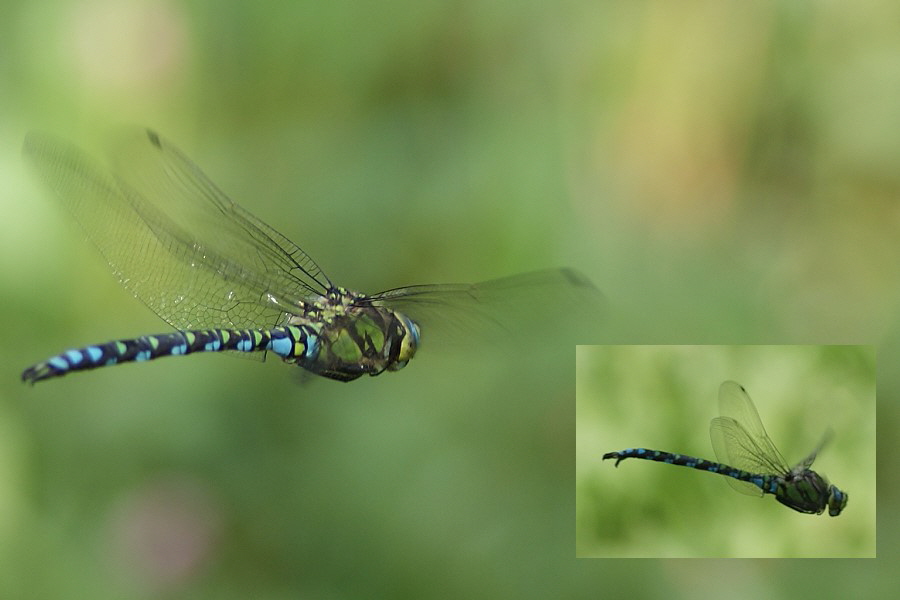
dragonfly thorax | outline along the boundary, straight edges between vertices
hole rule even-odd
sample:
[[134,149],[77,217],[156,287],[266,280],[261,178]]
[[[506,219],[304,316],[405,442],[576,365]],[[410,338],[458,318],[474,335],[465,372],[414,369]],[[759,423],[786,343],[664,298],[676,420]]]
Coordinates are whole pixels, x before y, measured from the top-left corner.
[[395,371],[404,367],[415,354],[419,339],[419,329],[416,323],[402,313],[380,306],[373,306],[364,295],[348,291],[342,288],[335,288],[317,302],[308,307],[304,314],[291,317],[289,325],[304,325],[315,330],[314,350],[303,355],[285,359],[320,375],[343,381],[350,381],[366,374],[374,376],[386,370]]
[[821,514],[827,507],[831,516],[837,516],[847,504],[847,495],[831,484],[822,476],[809,468],[799,472],[790,471],[785,477],[780,477],[775,494],[777,500],[783,504],[800,512],[811,514]]

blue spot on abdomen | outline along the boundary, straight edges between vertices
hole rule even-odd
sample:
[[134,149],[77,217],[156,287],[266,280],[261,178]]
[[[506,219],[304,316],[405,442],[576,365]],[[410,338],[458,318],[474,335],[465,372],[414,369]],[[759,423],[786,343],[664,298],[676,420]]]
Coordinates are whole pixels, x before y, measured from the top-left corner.
[[293,343],[291,339],[287,337],[281,337],[283,338],[269,340],[268,348],[276,354],[282,357],[286,357],[290,356],[293,347]]

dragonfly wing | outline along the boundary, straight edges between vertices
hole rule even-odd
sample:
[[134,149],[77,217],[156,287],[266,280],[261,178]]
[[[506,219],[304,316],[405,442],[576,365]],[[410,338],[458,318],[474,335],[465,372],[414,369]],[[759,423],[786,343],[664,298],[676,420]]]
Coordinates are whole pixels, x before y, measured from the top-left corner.
[[[786,474],[788,468],[783,458],[769,438],[758,415],[757,411],[745,389],[734,381],[725,381],[719,388],[719,407],[721,416],[712,420],[710,426],[710,436],[714,451],[719,461],[742,470],[758,474]],[[752,484],[729,478],[729,484],[740,492],[760,496],[761,490]]]
[[[767,468],[767,473],[773,473],[786,472],[788,464],[772,442],[765,429],[754,405],[749,395],[741,385],[733,381],[727,381],[720,385],[719,396],[719,402],[720,416],[729,417],[739,424],[747,439],[742,446],[743,450],[741,454],[749,459],[747,465],[753,464],[754,468]],[[734,465],[743,468],[739,465]]]
[[604,296],[586,277],[571,269],[550,269],[472,284],[453,284],[419,285],[384,291],[369,297],[373,304],[390,307],[406,314],[420,325],[424,336],[434,335],[443,341],[472,343],[472,339],[516,340],[539,345],[549,341],[570,346],[580,342],[596,343],[601,329],[605,306]]
[[117,173],[123,174],[129,183],[177,221],[191,224],[191,232],[207,245],[215,245],[222,255],[235,262],[247,262],[251,269],[281,281],[283,287],[292,289],[300,285],[308,292],[321,294],[333,285],[311,257],[281,234],[238,205],[220,190],[184,153],[153,131],[143,130],[122,136],[114,154]]
[[118,281],[165,321],[180,329],[220,327],[238,328],[275,326],[286,319],[285,314],[322,289],[325,276],[304,252],[227,198],[189,159],[155,134],[147,131],[132,136],[116,148],[118,166],[115,173],[95,162],[74,146],[46,134],[32,132],[25,138],[24,155],[83,228],[110,265]]
[[[747,432],[733,419],[725,417],[717,417],[712,420],[710,426],[710,437],[715,454],[719,462],[743,470],[755,473],[766,473],[770,472],[767,464],[761,463],[756,457],[757,452]],[[729,477],[725,480],[734,489],[745,494],[757,496],[762,495],[762,489],[752,484]]]
[[833,431],[829,429],[825,433],[817,446],[807,457],[792,468],[793,471],[797,472],[808,469],[811,467],[817,455],[830,441],[833,436]]

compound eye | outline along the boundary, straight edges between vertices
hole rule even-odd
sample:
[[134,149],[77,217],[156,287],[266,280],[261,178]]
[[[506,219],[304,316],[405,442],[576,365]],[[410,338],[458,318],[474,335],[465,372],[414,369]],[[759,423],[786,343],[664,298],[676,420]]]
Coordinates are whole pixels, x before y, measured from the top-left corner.
[[418,346],[419,338],[419,330],[418,325],[406,316],[401,314],[397,314],[400,324],[399,326],[402,330],[402,340],[395,364],[402,363],[398,368],[402,368],[414,356]]

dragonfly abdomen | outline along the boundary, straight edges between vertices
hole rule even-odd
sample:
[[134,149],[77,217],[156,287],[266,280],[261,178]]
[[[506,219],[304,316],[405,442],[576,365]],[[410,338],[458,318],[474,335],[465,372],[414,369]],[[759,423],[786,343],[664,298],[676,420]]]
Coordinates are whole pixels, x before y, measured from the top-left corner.
[[136,338],[115,341],[69,350],[26,369],[22,374],[22,380],[30,383],[66,374],[71,371],[86,370],[128,362],[142,362],[166,356],[184,355],[199,352],[237,351],[242,352],[270,351],[285,359],[312,359],[318,351],[318,336],[309,326],[283,326],[270,329],[252,329],[240,330],[220,329],[179,331],[163,334],[147,335]]
[[643,448],[630,448],[622,451],[603,454],[603,459],[616,459],[615,467],[623,460],[627,458],[637,458],[692,468],[719,474],[750,483],[758,487],[765,493],[776,493],[778,485],[775,477],[747,472],[721,463],[714,462],[699,458],[661,451]]

